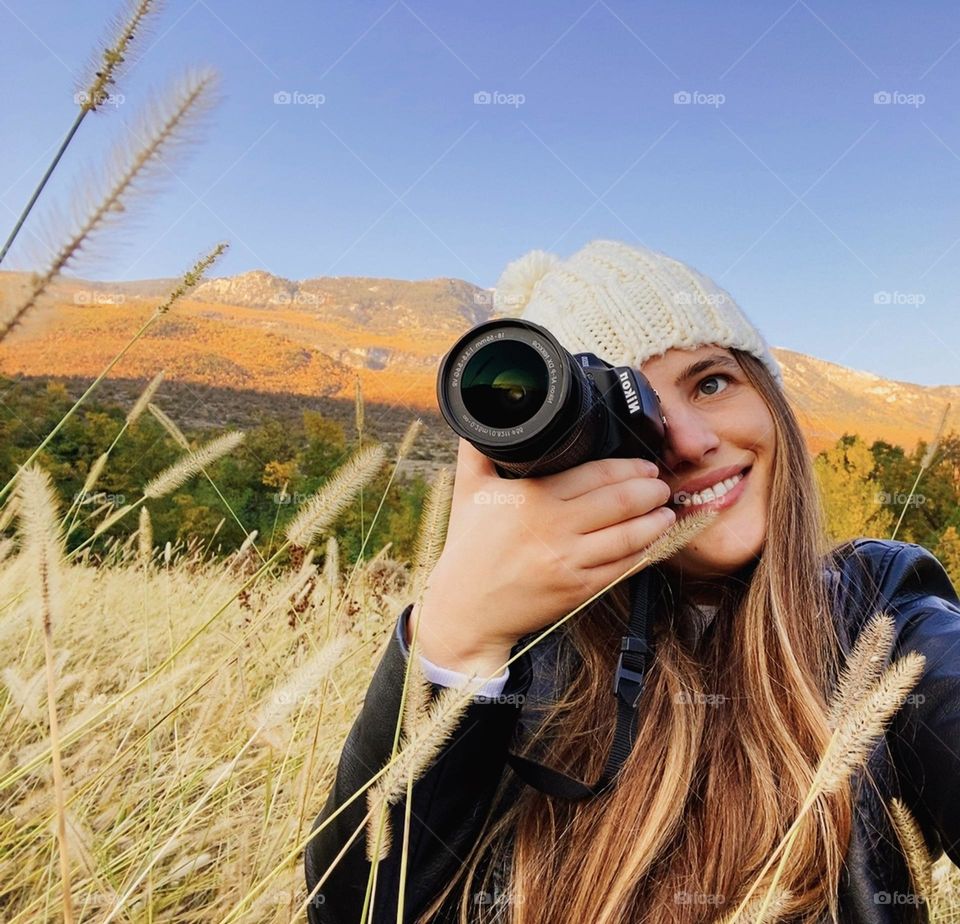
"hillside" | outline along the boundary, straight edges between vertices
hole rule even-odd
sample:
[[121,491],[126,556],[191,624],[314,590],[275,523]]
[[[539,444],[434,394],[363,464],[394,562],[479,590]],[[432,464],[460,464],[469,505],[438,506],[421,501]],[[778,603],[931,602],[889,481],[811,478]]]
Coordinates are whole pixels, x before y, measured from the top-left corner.
[[[491,315],[491,292],[461,280],[441,278],[417,281],[356,277],[321,277],[293,282],[262,271],[209,280],[161,320],[112,372],[122,393],[165,368],[168,392],[202,386],[208,400],[193,402],[189,413],[200,423],[222,423],[225,402],[211,399],[221,393],[240,405],[297,407],[314,399],[341,404],[352,400],[356,375],[360,377],[367,402],[382,406],[381,417],[397,412],[406,422],[413,413],[436,414],[435,379],[438,360],[461,332]],[[0,374],[34,377],[52,376],[81,382],[95,377],[148,317],[171,285],[171,279],[102,284],[66,278],[24,327],[0,346]],[[912,448],[918,439],[929,439],[947,401],[960,402],[960,386],[926,387],[887,379],[777,347],[789,398],[797,409],[813,452],[833,443],[844,431],[858,432],[869,440],[880,438]],[[24,274],[0,272],[0,301],[11,306],[26,279]]]

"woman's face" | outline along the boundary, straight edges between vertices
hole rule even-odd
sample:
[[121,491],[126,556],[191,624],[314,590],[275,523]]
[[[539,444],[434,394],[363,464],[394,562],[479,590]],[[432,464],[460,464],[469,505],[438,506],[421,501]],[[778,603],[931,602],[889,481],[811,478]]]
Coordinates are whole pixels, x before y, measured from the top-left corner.
[[680,570],[685,577],[706,578],[732,573],[758,556],[762,549],[767,526],[768,503],[776,441],[774,423],[769,409],[727,349],[709,345],[693,350],[672,349],[645,362],[640,369],[658,393],[667,423],[665,448],[660,463],[660,476],[672,489],[670,504],[680,518],[697,509],[718,509],[715,520],[669,561],[668,567]]

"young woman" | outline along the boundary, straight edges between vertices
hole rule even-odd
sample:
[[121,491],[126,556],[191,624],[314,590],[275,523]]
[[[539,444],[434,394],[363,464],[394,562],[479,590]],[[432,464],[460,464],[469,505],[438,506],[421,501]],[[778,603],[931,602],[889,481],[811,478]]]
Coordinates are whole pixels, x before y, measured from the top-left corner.
[[[595,460],[556,474],[503,482],[488,459],[461,439],[446,543],[421,605],[404,608],[343,750],[334,786],[316,828],[389,760],[414,619],[418,619],[418,657],[435,689],[463,684],[471,672],[489,678],[436,760],[413,787],[403,920],[524,924],[712,923],[737,906],[792,823],[831,735],[826,713],[840,670],[864,623],[879,611],[896,620],[889,661],[915,649],[926,657],[923,673],[860,773],[806,816],[779,884],[791,897],[777,921],[880,924],[929,920],[927,906],[912,879],[888,809],[893,796],[907,803],[934,858],[945,852],[960,866],[960,601],[938,560],[916,544],[864,538],[831,549],[825,537],[810,457],[769,348],[728,294],[699,272],[660,253],[611,241],[594,241],[565,262],[537,250],[509,266],[496,286],[497,313],[542,323],[570,352],[589,351],[614,364],[638,367],[657,391],[667,422],[667,444],[657,466],[634,459]],[[610,683],[631,603],[622,581],[499,674],[504,664],[527,640],[614,581],[679,517],[709,506],[718,514],[684,549],[655,568],[661,582],[653,626],[655,654],[638,707],[637,740],[614,786],[588,801],[553,798],[523,783],[506,763],[508,752],[521,753],[588,783],[598,779],[613,740],[616,711]],[[370,869],[362,837],[336,858],[367,811],[361,797],[311,840],[304,855],[308,890],[327,874],[308,911],[312,924],[359,923]],[[396,922],[405,805],[391,806],[392,847],[378,867],[373,921]],[[477,491],[503,490],[507,483],[513,504],[476,504]]]

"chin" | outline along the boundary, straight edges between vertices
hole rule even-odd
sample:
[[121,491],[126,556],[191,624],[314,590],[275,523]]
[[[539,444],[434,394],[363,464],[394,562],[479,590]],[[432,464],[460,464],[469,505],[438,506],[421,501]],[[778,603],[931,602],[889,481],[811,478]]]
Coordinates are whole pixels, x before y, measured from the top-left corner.
[[744,511],[744,522],[741,526],[732,519],[725,523],[722,512],[715,522],[698,535],[687,545],[665,563],[666,567],[692,578],[724,577],[754,562],[761,556],[765,537],[765,518],[762,512]]

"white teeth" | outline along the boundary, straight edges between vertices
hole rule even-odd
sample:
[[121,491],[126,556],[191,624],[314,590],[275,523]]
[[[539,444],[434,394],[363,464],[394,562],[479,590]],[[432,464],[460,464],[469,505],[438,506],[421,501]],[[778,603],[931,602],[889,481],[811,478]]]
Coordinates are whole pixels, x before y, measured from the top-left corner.
[[681,506],[694,506],[710,502],[722,497],[738,483],[744,477],[742,473],[726,479],[714,485],[699,492],[695,492],[691,495],[678,494],[678,502]]

